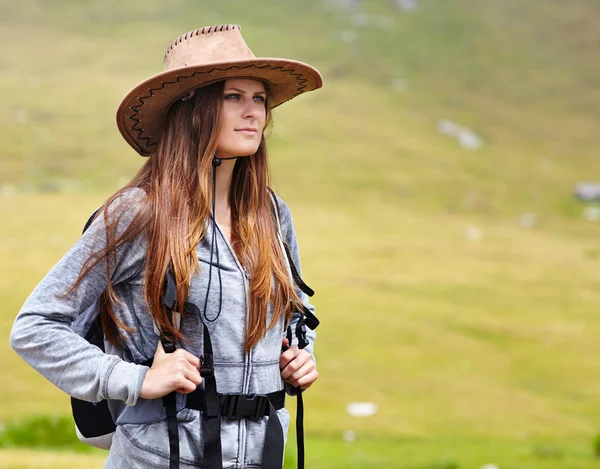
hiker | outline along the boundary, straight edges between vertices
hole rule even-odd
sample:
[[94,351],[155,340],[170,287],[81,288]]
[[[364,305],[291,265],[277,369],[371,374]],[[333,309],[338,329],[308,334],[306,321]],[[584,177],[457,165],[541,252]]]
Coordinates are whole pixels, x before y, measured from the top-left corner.
[[[126,95],[117,111],[117,127],[131,148],[147,159],[133,179],[105,202],[78,241],[37,286],[22,307],[11,330],[11,347],[30,365],[67,394],[95,408],[106,401],[116,430],[109,435],[109,454],[104,468],[282,468],[284,442],[290,418],[284,406],[284,394],[301,395],[318,377],[313,352],[316,322],[308,297],[313,292],[301,280],[297,240],[289,207],[270,190],[267,151],[264,133],[271,123],[271,109],[301,94],[322,87],[321,74],[311,66],[293,60],[256,58],[243,40],[238,24],[200,28],[179,37],[165,50],[165,70],[144,81]],[[88,331],[79,335],[73,330],[85,311],[95,311],[85,330],[100,330],[101,338],[95,346]],[[83,426],[96,426],[96,419],[83,416]]]

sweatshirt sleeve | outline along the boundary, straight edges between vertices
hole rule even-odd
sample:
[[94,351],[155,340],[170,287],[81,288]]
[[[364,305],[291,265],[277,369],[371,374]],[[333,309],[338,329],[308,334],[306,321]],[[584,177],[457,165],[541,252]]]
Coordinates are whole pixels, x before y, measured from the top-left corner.
[[[88,229],[67,253],[40,282],[24,303],[15,320],[10,337],[11,346],[21,358],[59,388],[73,397],[92,402],[108,399],[120,400],[129,405],[135,405],[139,396],[147,367],[126,362],[117,356],[106,354],[75,333],[70,326],[77,316],[93,304],[107,286],[106,260],[100,262],[83,278],[76,291],[65,296],[64,294],[77,278],[85,261],[91,253],[103,248],[106,242],[104,213],[100,212]],[[114,286],[138,274],[146,257],[141,235],[119,247],[110,265],[110,277]],[[119,217],[116,236],[118,237],[132,221],[144,193],[141,189],[132,189],[120,196],[109,209],[109,217]]]
[[[280,221],[284,238],[289,248],[291,256],[300,276],[302,276],[299,249],[293,220],[291,212],[288,206],[281,198],[277,197],[277,202],[279,206]],[[308,344],[305,349],[311,354],[316,363],[314,351],[314,345],[316,337],[316,332],[307,327],[307,336]],[[315,315],[315,307],[310,303],[309,298],[306,294],[296,287],[296,292],[304,305]],[[290,324],[293,330],[297,322],[300,317],[300,313],[295,313]],[[290,394],[294,394],[294,388],[285,382],[286,391]]]

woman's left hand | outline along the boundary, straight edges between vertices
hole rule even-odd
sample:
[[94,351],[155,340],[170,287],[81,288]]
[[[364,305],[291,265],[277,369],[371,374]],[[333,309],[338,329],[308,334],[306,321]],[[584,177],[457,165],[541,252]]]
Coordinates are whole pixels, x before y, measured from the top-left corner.
[[[303,389],[307,389],[318,379],[318,373],[316,369],[316,365],[310,353],[305,350],[301,349],[294,345],[283,352],[280,358],[280,364],[281,376],[285,381],[293,386]],[[288,339],[284,337],[283,342],[284,347],[288,347]]]

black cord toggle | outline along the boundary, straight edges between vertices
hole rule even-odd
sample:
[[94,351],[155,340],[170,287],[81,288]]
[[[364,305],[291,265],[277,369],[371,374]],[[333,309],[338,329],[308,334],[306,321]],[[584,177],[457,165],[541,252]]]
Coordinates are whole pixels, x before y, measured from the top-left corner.
[[304,349],[309,343],[306,336],[307,331],[303,316],[298,321],[296,325],[295,331],[298,342],[298,349]]

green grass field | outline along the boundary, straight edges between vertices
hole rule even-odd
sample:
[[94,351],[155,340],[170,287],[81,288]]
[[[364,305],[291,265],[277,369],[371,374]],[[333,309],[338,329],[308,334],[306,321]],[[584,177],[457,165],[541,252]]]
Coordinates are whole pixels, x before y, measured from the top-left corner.
[[[599,179],[597,115],[600,103],[600,70],[596,65],[599,5],[583,0],[565,3],[554,0],[483,2],[460,0],[422,0],[415,12],[401,13],[388,1],[365,1],[360,14],[334,9],[335,2],[188,2],[54,2],[52,8],[31,0],[1,5],[0,36],[8,46],[0,68],[0,116],[2,151],[0,166],[0,353],[5,362],[0,371],[0,422],[14,422],[33,416],[68,415],[68,399],[24,364],[10,349],[7,339],[14,316],[31,289],[72,244],[91,211],[134,173],[142,160],[119,138],[113,114],[122,96],[134,85],[162,67],[162,50],[180,33],[208,24],[241,23],[246,40],[257,55],[294,57],[312,63],[324,73],[325,88],[277,109],[270,149],[276,188],[293,210],[301,248],[305,280],[317,291],[314,301],[322,321],[317,347],[320,381],[306,394],[308,468],[478,469],[493,462],[501,469],[592,469],[600,464],[594,457],[594,439],[600,432],[599,332],[600,225],[583,219],[584,206],[571,196],[576,181]],[[102,467],[103,453],[82,454],[49,449],[0,449],[0,468]],[[442,118],[471,128],[483,137],[484,147],[476,151],[463,150],[454,139],[436,132]],[[368,418],[349,417],[345,409],[350,401],[375,402],[380,412]],[[534,227],[522,227],[519,221],[526,212],[537,216]],[[290,436],[288,467],[292,467],[295,450]],[[355,431],[356,441],[343,441],[346,431]]]

